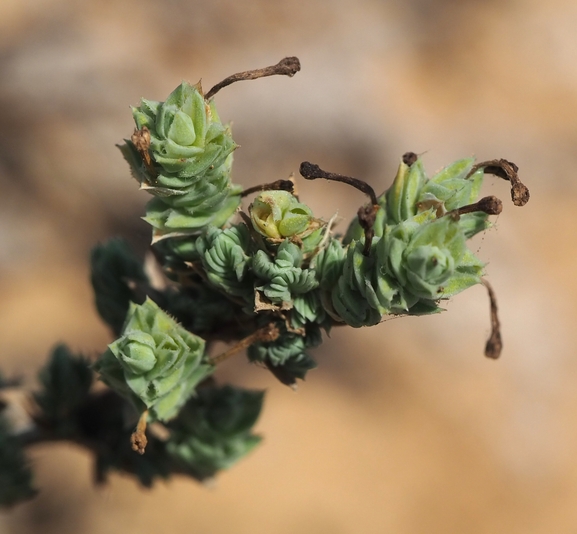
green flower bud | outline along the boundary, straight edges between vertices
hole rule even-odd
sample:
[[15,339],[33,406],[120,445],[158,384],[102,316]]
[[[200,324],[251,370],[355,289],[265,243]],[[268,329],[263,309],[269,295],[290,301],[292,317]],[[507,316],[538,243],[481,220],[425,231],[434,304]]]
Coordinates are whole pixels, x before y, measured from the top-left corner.
[[241,188],[230,184],[232,152],[237,146],[232,139],[229,128],[222,125],[212,102],[206,103],[199,83],[195,87],[183,82],[164,102],[154,102],[143,99],[140,107],[132,109],[138,132],[120,148],[142,188],[156,197],[147,206],[146,220],[157,230],[157,235],[194,232],[209,224],[221,227],[239,207]]
[[249,208],[252,222],[256,231],[268,238],[277,239],[303,234],[308,230],[313,219],[312,212],[309,207],[301,203],[290,193],[286,191],[267,191],[260,194]]
[[167,420],[175,416],[180,408],[193,393],[197,384],[211,374],[215,369],[204,354],[204,340],[192,334],[183,328],[148,298],[142,306],[132,304],[122,336],[112,344],[95,365],[96,370],[101,374],[101,379],[119,393],[129,398],[140,411],[148,409],[153,419]]
[[265,293],[263,294],[274,303],[292,303],[293,295],[304,294],[316,288],[318,284],[314,270],[301,268],[303,255],[299,247],[285,239],[279,247],[275,258],[273,259],[265,252],[260,250],[254,255],[252,267],[255,276],[265,282],[255,288]]
[[204,174],[209,168],[221,166],[227,157],[236,147],[228,128],[221,123],[213,103],[206,102],[200,83],[193,86],[184,82],[169,95],[165,102],[154,102],[143,99],[139,108],[133,108],[133,116],[139,131],[146,127],[150,132],[150,155],[159,168],[158,176],[148,176],[147,183],[173,189],[192,185],[194,178]]
[[417,202],[421,190],[427,179],[423,167],[420,157],[409,167],[403,162],[400,163],[397,174],[393,183],[386,193],[386,212],[388,224],[396,224],[409,219],[417,213]]
[[144,373],[151,370],[155,366],[156,362],[155,350],[156,348],[155,340],[152,335],[139,331],[133,331],[125,334],[118,343],[119,355],[119,361],[125,370],[131,373]]
[[[469,176],[473,163],[473,158],[456,161],[427,181],[420,158],[409,166],[402,162],[394,182],[387,192],[377,199],[381,208],[376,215],[372,252],[368,257],[363,257],[364,231],[356,219],[350,225],[343,242],[349,245],[344,258],[336,245],[330,245],[311,262],[320,277],[322,306],[336,321],[341,320],[354,327],[376,324],[384,314],[397,313],[422,314],[439,312],[438,302],[480,282],[484,265],[465,247],[465,240],[489,226],[487,214],[480,212],[468,213],[457,218],[441,216],[448,211],[473,203],[476,199],[484,176],[480,170]],[[326,298],[326,288],[331,290],[331,300]],[[332,259],[332,268],[328,269],[327,259]]]
[[[468,254],[465,243],[466,238],[458,222],[450,217],[443,217],[425,224],[419,225],[414,222],[406,222],[392,228],[377,245],[378,256],[386,259],[387,263],[383,267],[385,272],[395,278],[406,293],[421,299],[436,300],[450,296],[470,286],[480,282],[481,264],[472,254]],[[451,280],[455,275],[460,280],[456,288]],[[467,277],[460,276],[459,269],[467,271]]]
[[439,216],[447,212],[474,202],[477,198],[483,181],[483,170],[479,169],[472,176],[467,177],[474,163],[474,158],[465,158],[454,162],[443,169],[429,180],[426,183],[420,191],[418,202],[425,209],[435,207]]
[[430,245],[424,245],[411,248],[405,256],[408,283],[417,288],[419,292],[424,292],[428,296],[433,295],[433,289],[438,293],[442,292],[438,287],[450,278],[455,269],[455,261],[452,255],[447,253],[445,249]]
[[341,274],[332,290],[330,304],[322,300],[323,305],[328,313],[337,320],[341,320],[354,327],[369,326],[378,323],[383,315],[393,313],[426,314],[440,311],[436,301],[452,296],[480,281],[483,265],[465,246],[466,236],[459,222],[450,217],[435,218],[431,210],[417,215],[399,224],[385,226],[385,235],[381,238],[375,236],[370,256],[363,256],[363,243],[354,241],[348,247]]

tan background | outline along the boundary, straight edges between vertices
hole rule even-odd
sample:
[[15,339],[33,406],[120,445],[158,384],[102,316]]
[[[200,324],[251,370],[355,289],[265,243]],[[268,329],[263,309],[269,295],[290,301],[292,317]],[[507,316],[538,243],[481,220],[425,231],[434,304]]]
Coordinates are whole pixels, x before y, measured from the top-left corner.
[[[183,478],[143,491],[130,479],[115,474],[105,488],[92,487],[90,458],[81,450],[66,445],[37,447],[32,453],[41,497],[0,516],[0,533],[262,533],[529,534],[577,532],[577,365],[575,356],[577,305],[575,212],[577,203],[577,4],[569,0],[459,0],[222,1],[178,0],[1,0],[0,9],[0,365],[6,373],[23,374],[31,385],[37,368],[56,340],[94,355],[110,341],[93,308],[86,257],[95,241],[122,233],[142,252],[150,231],[140,219],[145,201],[114,145],[133,131],[129,107],[142,97],[161,100],[183,79],[195,82],[202,77],[207,88],[232,72],[273,64],[286,55],[299,55],[303,68],[297,76],[240,83],[217,95],[222,120],[234,122],[235,139],[243,146],[237,152],[234,179],[247,185],[287,177],[306,158],[328,169],[365,178],[380,192],[392,181],[399,156],[405,151],[426,152],[424,162],[430,173],[460,157],[476,155],[480,160],[504,157],[517,163],[533,197],[523,210],[507,204],[495,227],[475,242],[500,300],[505,346],[501,361],[487,361],[481,353],[489,328],[487,296],[480,286],[454,299],[441,317],[394,319],[371,329],[339,329],[315,354],[321,364],[296,394],[241,357],[222,366],[221,379],[269,390],[259,427],[266,443],[207,489]],[[337,210],[348,220],[365,199],[338,185],[300,183],[301,199],[328,218]],[[508,199],[506,183],[488,178],[485,192]]]

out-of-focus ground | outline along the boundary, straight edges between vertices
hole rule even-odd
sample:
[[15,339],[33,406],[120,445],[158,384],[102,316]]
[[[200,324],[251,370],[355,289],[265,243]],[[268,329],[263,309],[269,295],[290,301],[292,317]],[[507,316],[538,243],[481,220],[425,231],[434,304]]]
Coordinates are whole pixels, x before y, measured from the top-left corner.
[[[234,122],[234,137],[242,146],[235,154],[234,181],[249,185],[286,177],[307,159],[327,169],[367,179],[380,192],[392,181],[400,154],[409,150],[421,153],[430,173],[458,158],[475,154],[480,160],[504,157],[517,163],[533,197],[522,210],[507,202],[494,228],[475,242],[499,297],[505,347],[500,361],[485,360],[482,347],[489,332],[488,301],[482,286],[455,298],[440,317],[395,319],[370,329],[338,329],[315,354],[320,364],[295,394],[241,357],[222,365],[221,380],[269,390],[258,430],[266,437],[263,446],[207,488],[181,478],[143,491],[130,479],[113,474],[105,487],[93,488],[89,455],[68,445],[41,445],[32,451],[40,497],[0,516],[0,533],[262,533],[529,534],[577,532],[577,238],[574,221],[577,202],[577,3],[567,0],[460,0],[353,0],[300,2],[165,0],[2,0],[0,8],[0,367],[6,374],[21,374],[33,385],[35,371],[57,340],[94,355],[110,341],[92,306],[86,259],[94,242],[121,233],[143,252],[150,230],[140,219],[147,194],[139,192],[115,146],[134,129],[129,108],[143,96],[161,101],[183,79],[210,86],[231,73],[272,64],[287,55],[298,55],[303,70],[294,77],[244,82],[223,90],[216,98],[222,119]],[[327,219],[337,210],[347,221],[365,199],[343,186],[300,181],[300,197]],[[488,177],[485,192],[509,199],[507,183]]]

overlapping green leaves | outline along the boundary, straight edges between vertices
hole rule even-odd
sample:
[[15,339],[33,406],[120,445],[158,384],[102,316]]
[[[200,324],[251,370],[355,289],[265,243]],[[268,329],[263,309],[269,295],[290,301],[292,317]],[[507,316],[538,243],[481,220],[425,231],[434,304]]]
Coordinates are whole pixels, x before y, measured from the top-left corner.
[[174,417],[182,406],[194,392],[197,384],[212,374],[214,367],[204,353],[204,340],[181,327],[152,301],[148,298],[143,305],[132,305],[121,337],[111,344],[95,365],[95,369],[100,373],[102,380],[119,393],[131,400],[140,413],[148,409],[152,418],[164,421]]
[[197,395],[188,401],[176,419],[169,424],[171,435],[166,446],[172,461],[183,471],[201,480],[214,475],[217,471],[228,468],[251,451],[261,440],[260,436],[253,434],[252,429],[260,414],[265,392],[247,390],[230,386],[218,387],[199,388]]
[[255,275],[259,280],[259,285],[255,288],[260,291],[272,302],[278,304],[286,303],[290,305],[296,295],[304,294],[316,288],[318,283],[315,273],[312,269],[303,268],[303,254],[300,248],[289,240],[285,240],[281,243],[274,259],[266,251],[260,250],[254,255],[252,268]]
[[248,356],[251,361],[260,362],[266,365],[280,381],[288,385],[293,385],[297,379],[303,379],[308,371],[317,367],[316,363],[306,351],[322,344],[322,334],[318,325],[310,324],[301,332],[289,331],[284,324],[279,324],[280,336],[275,341],[267,342],[256,342],[248,348]]
[[230,179],[232,153],[236,146],[231,136],[229,128],[221,123],[213,103],[206,101],[200,84],[193,86],[183,81],[169,96],[164,103],[142,99],[140,106],[132,109],[137,129],[131,140],[127,140],[120,148],[142,188],[155,196],[148,205],[145,219],[161,234],[196,232],[209,224],[222,226],[237,208],[240,202],[240,188],[232,185]]
[[223,230],[212,226],[196,241],[196,247],[209,282],[230,296],[241,297],[249,302],[254,300],[254,287],[252,275],[249,271],[252,259],[250,237],[248,229],[243,223]]
[[[460,215],[449,213],[475,201],[481,186],[483,175],[482,169],[472,173],[473,159],[460,160],[445,168],[429,180],[425,174],[421,161],[418,157],[411,165],[401,161],[396,178],[387,192],[378,199],[380,205],[374,227],[375,235],[371,252],[368,256],[363,255],[364,234],[358,222],[354,221],[350,226],[344,241],[348,246],[340,270],[338,266],[338,258],[344,255],[334,243],[321,256],[318,265],[327,278],[324,287],[332,287],[331,298],[328,304],[334,317],[356,327],[377,324],[383,314],[396,313],[421,314],[439,311],[438,302],[454,295],[473,285],[480,283],[484,265],[466,246],[466,240],[488,227],[488,216],[481,211]],[[326,258],[332,258],[332,268],[325,267]]]

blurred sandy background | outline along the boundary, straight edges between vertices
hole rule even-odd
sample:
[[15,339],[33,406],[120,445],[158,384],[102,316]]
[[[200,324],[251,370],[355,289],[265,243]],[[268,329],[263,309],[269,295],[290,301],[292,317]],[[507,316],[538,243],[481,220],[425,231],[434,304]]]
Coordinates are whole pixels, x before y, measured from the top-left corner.
[[[329,534],[577,533],[577,299],[575,210],[577,206],[577,4],[569,0],[382,0],[297,1],[101,0],[0,0],[0,366],[7,374],[23,374],[29,383],[55,341],[95,355],[110,341],[93,308],[86,258],[94,242],[121,233],[143,252],[150,230],[139,218],[146,202],[114,145],[133,131],[129,107],[143,96],[162,101],[183,78],[210,87],[232,72],[273,64],[288,54],[300,57],[303,70],[293,78],[273,78],[237,84],[217,95],[222,120],[234,122],[235,139],[243,146],[235,153],[234,181],[249,185],[285,177],[307,159],[331,170],[365,178],[380,192],[392,181],[400,155],[405,151],[426,152],[424,163],[430,173],[460,157],[475,155],[481,160],[504,157],[517,163],[533,197],[524,209],[507,203],[494,228],[475,242],[499,298],[505,345],[501,361],[485,360],[482,347],[489,332],[488,302],[482,286],[455,298],[441,317],[395,319],[368,330],[338,329],[315,354],[320,364],[295,394],[241,357],[222,366],[221,380],[269,390],[264,412],[257,429],[266,437],[263,446],[207,488],[180,478],[144,491],[132,480],[115,474],[105,488],[92,487],[90,457],[69,445],[45,445],[32,450],[41,497],[0,516],[0,533],[84,533]],[[300,182],[301,197],[319,215],[329,217],[337,210],[347,221],[364,199],[344,186]],[[485,192],[509,199],[508,184],[489,176]]]

